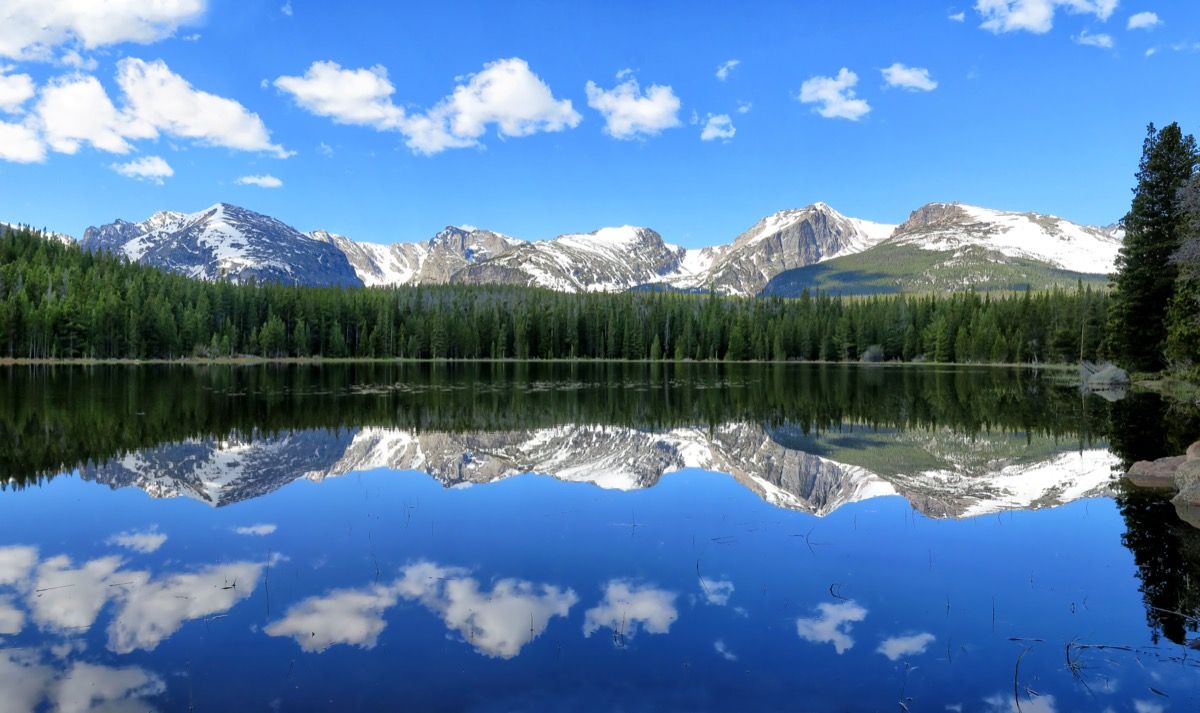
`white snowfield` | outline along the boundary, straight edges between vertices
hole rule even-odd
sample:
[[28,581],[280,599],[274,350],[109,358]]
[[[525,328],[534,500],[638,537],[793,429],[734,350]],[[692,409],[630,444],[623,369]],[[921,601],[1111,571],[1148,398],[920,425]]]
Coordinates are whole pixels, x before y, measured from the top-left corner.
[[935,251],[956,251],[968,246],[980,246],[1013,258],[1023,258],[1047,263],[1068,271],[1090,274],[1109,274],[1115,270],[1115,262],[1123,240],[1123,231],[1078,225],[1057,217],[1028,213],[1007,212],[966,205],[956,204],[968,217],[970,221],[894,237],[896,241]]

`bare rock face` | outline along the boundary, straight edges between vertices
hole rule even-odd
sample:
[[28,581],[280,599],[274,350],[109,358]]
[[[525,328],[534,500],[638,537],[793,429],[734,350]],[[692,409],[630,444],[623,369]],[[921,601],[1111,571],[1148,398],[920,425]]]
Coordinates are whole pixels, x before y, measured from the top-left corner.
[[950,226],[968,221],[969,217],[966,211],[959,204],[947,203],[929,203],[910,213],[910,217],[895,230],[899,233],[910,233],[928,228]]
[[1200,440],[1198,440],[1189,447],[1186,452],[1186,458],[1190,461],[1200,460]]

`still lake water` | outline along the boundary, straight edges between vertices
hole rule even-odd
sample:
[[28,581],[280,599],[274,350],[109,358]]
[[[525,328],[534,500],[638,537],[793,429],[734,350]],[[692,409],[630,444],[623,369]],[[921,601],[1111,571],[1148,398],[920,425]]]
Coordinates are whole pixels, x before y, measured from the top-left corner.
[[0,710],[426,710],[1151,711],[1200,710],[1200,538],[1162,498],[1122,492],[1114,477],[1132,459],[1178,453],[1200,433],[1200,416],[1142,394],[1113,404],[1054,382],[1051,374],[993,369],[508,364],[504,365],[0,369],[0,622]]

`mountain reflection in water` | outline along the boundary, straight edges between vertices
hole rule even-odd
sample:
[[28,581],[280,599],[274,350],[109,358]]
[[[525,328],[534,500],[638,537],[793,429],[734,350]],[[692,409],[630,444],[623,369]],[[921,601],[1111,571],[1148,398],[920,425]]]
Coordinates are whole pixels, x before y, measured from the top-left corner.
[[1113,476],[1131,460],[1178,452],[1200,431],[1196,414],[1143,394],[1112,404],[1057,384],[1053,374],[1019,370],[824,366],[475,364],[443,367],[381,365],[7,369],[0,376],[0,569],[0,710],[360,709],[583,710],[814,710],[1113,711],[1193,710],[1200,700],[1195,642],[1200,603],[1200,538],[1161,498],[1123,491]]

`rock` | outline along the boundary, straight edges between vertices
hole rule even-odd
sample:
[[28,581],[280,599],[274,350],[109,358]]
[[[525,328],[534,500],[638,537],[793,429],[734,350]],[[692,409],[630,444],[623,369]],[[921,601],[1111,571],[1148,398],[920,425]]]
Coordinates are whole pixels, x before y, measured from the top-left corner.
[[1173,501],[1176,513],[1179,518],[1193,527],[1200,529],[1200,507],[1186,500],[1181,499],[1178,495]]
[[1190,487],[1194,485],[1200,484],[1200,460],[1187,460],[1177,468],[1174,477],[1175,486],[1182,492]]
[[1127,386],[1131,383],[1130,377],[1126,371],[1110,363],[1098,365],[1087,365],[1082,369],[1086,385],[1092,389],[1106,389]]
[[1186,456],[1189,461],[1193,461],[1200,460],[1200,440],[1190,445],[1186,452]]
[[1186,456],[1175,456],[1173,457],[1161,458],[1154,461],[1138,461],[1126,472],[1125,478],[1138,487],[1160,489],[1175,489],[1175,473],[1186,460]]

